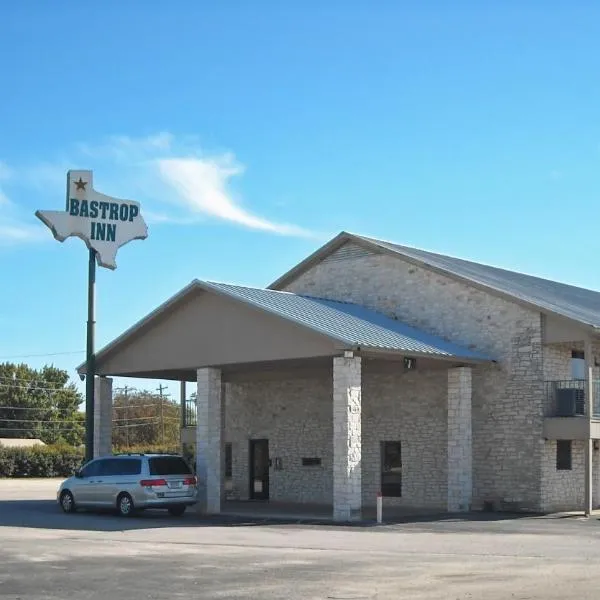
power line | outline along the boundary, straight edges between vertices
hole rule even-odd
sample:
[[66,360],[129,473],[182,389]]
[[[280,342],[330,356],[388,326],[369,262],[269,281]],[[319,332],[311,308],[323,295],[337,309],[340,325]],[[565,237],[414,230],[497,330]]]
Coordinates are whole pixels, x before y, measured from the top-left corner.
[[17,358],[25,358],[44,357],[64,355],[83,354],[86,352],[84,351],[65,351],[63,352],[59,352],[43,354],[30,354],[14,355],[10,355],[0,356],[0,360],[12,359]]
[[67,388],[38,386],[33,383],[29,385],[18,384],[14,385],[15,384],[4,383],[0,382],[0,388],[9,390],[30,392],[37,391],[64,392],[77,393],[77,390]]

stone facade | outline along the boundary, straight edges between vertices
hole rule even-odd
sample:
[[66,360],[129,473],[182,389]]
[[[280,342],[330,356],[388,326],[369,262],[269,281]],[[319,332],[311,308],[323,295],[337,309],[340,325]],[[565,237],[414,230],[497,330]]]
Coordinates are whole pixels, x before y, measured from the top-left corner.
[[[233,496],[240,499],[248,499],[250,487],[249,474],[249,440],[254,439],[268,439],[270,456],[274,463],[270,470],[270,499],[282,502],[299,502],[309,504],[330,504],[332,500],[332,471],[333,465],[332,442],[333,436],[331,372],[325,372],[312,378],[295,379],[228,384],[226,394],[226,425],[225,442],[232,443],[232,464]],[[302,458],[321,458],[321,465],[302,466]]]
[[94,383],[95,388],[94,393],[94,451],[93,453],[94,457],[112,455],[112,420],[113,416],[112,393],[112,378],[102,377],[96,377]]
[[414,326],[471,348],[487,353],[498,362],[492,366],[478,366],[473,369],[472,415],[473,475],[473,507],[478,508],[488,501],[498,508],[540,509],[541,467],[544,442],[542,438],[542,409],[544,400],[541,313],[427,268],[415,265],[399,257],[357,249],[353,251],[342,248],[329,258],[315,265],[285,286],[286,291],[357,303],[380,311]]
[[[545,512],[551,512],[584,509],[585,460],[586,442],[582,441],[572,441],[572,470],[558,470],[556,466],[557,443],[553,440],[546,440],[543,449],[542,474],[541,509]],[[544,377],[546,381],[557,381],[573,379],[571,360],[573,350],[584,351],[584,345],[582,341],[548,344],[544,345]],[[592,461],[593,485],[593,508],[600,508],[600,451],[594,451]],[[599,344],[593,344],[593,351],[595,356],[600,355],[600,348]],[[594,367],[594,379],[600,379],[600,367]],[[546,409],[551,410],[550,397],[547,395]]]
[[222,441],[223,413],[221,373],[218,369],[208,368],[198,369],[197,376],[197,405],[198,423],[196,433],[196,471],[199,480],[198,487],[198,503],[200,511],[211,513],[219,513],[221,508],[221,500],[223,484],[222,469],[223,464]]
[[[216,402],[217,379],[207,370],[199,380],[199,423],[206,419],[214,428],[225,424],[224,439],[208,441],[209,427],[196,437],[205,444],[210,458],[206,465],[199,464],[215,480],[222,456],[216,449],[228,441],[232,446],[232,484],[234,498],[249,498],[249,441],[268,438],[272,465],[269,470],[270,500],[335,505],[337,518],[350,518],[364,507],[372,507],[381,488],[381,444],[385,441],[400,442],[402,455],[402,494],[385,500],[383,505],[457,511],[483,508],[529,510],[564,510],[582,507],[584,443],[573,442],[573,468],[569,471],[556,470],[556,443],[544,440],[542,430],[546,404],[545,380],[570,379],[570,352],[578,343],[542,345],[544,317],[538,311],[404,259],[349,244],[286,284],[286,291],[358,304],[375,309],[418,328],[489,355],[495,363],[456,368],[439,362],[437,368],[425,369],[418,365],[415,371],[379,372],[370,359],[333,358],[329,367],[309,377],[227,383],[224,403]],[[594,452],[594,490],[600,491],[600,459]],[[317,459],[317,464],[302,464],[305,457]],[[600,493],[595,493],[595,505],[600,502]]]
[[[249,489],[248,447],[250,439],[269,439],[269,451],[274,463],[270,471],[270,498],[274,501],[313,504],[333,504],[333,432],[333,371],[329,370],[311,378],[227,384],[225,442],[232,443],[232,475],[235,497],[247,500]],[[375,507],[377,493],[381,488],[381,441],[400,441],[402,445],[403,472],[401,497],[384,498],[384,506],[423,508],[442,511],[447,509],[447,405],[448,369],[381,374],[368,362],[361,366],[362,377],[361,410],[361,503],[363,507]],[[321,458],[321,466],[302,466],[302,457]],[[280,468],[275,467],[276,459],[280,459]]]
[[366,364],[363,371],[362,418],[362,502],[364,507],[373,507],[381,487],[381,441],[401,441],[402,463],[402,495],[398,497],[383,497],[383,507],[423,508],[435,511],[446,511],[447,503],[447,369],[435,369],[428,371],[411,371],[392,374],[373,373]]
[[333,511],[335,520],[352,520],[361,518],[362,490],[361,474],[362,468],[362,441],[361,422],[362,404],[361,357],[334,357],[333,362]]
[[469,511],[471,507],[473,482],[472,477],[472,374],[470,368],[463,367],[448,370],[448,479],[448,511],[453,512]]

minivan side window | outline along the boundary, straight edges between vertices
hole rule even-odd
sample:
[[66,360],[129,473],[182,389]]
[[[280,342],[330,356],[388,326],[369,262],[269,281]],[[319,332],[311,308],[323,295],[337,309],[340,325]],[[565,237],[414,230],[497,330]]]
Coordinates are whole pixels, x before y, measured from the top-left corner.
[[102,460],[96,460],[85,465],[81,471],[82,477],[86,478],[98,476],[100,472],[101,464]]
[[141,473],[141,460],[137,459],[121,459],[116,458],[112,459],[104,459],[101,474],[105,476],[137,475]]

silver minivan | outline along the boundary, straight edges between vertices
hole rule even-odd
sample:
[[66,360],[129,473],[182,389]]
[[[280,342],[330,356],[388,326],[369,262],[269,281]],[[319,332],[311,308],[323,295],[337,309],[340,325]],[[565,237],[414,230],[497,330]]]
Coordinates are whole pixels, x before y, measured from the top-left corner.
[[64,512],[73,513],[79,508],[113,509],[123,516],[130,516],[141,510],[153,508],[167,509],[172,516],[181,516],[187,507],[196,503],[197,489],[197,480],[190,467],[182,456],[166,454],[126,454],[101,457],[88,462],[74,475],[61,484],[57,493],[57,501]]

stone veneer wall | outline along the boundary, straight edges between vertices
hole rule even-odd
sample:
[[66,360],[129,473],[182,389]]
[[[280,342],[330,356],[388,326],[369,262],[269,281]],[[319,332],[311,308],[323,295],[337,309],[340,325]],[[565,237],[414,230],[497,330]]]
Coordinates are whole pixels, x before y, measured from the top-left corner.
[[447,400],[448,378],[446,369],[426,371],[413,371],[396,375],[371,374],[367,365],[363,376],[362,452],[363,463],[362,476],[362,496],[363,506],[375,506],[376,495],[380,488],[381,456],[381,441],[400,441],[402,456],[402,498],[383,498],[383,505],[428,508],[445,511],[447,506]]
[[347,248],[341,248],[331,257],[314,266],[284,287],[287,291],[361,304],[378,310],[424,330],[487,353],[500,362],[495,366],[477,366],[473,370],[473,507],[481,507],[486,499],[499,507],[537,509],[541,506],[542,428],[542,408],[544,400],[541,325],[541,314],[446,276],[396,257],[355,248],[349,252]]
[[[313,379],[227,384],[225,441],[232,443],[232,477],[237,498],[248,498],[248,456],[249,438],[268,438],[271,459],[281,458],[282,470],[270,469],[270,498],[276,501],[331,504],[333,497],[333,416],[332,373]],[[402,441],[403,473],[403,494],[401,498],[384,498],[384,505],[429,508],[446,511],[447,499],[447,370],[390,374],[371,373],[368,364],[362,368],[362,454],[361,469],[363,506],[374,506],[379,489],[381,464],[380,445],[382,441]],[[321,467],[302,467],[301,457],[321,457]]]
[[[584,506],[585,458],[585,445],[583,441],[572,441],[572,470],[556,470],[556,440],[545,440],[543,449],[542,470],[542,494],[541,509],[545,512],[551,512],[573,510],[583,510]],[[568,380],[572,379],[571,364],[571,356],[572,350],[584,350],[583,342],[574,341],[573,343],[562,343],[546,344],[543,349],[544,357],[543,361],[544,377],[545,381],[562,380]],[[593,475],[593,505],[596,509],[600,504],[600,452],[594,450],[592,467]],[[600,346],[594,343],[593,348],[595,357],[600,355]],[[600,378],[600,368],[596,367],[594,371],[594,378]]]
[[[269,439],[269,458],[281,460],[281,470],[270,467],[270,499],[277,501],[328,504],[332,502],[332,467],[333,411],[331,374],[316,378],[279,381],[266,381],[246,383],[231,383],[227,385],[225,416],[225,442],[232,442],[232,474],[234,495],[242,500],[249,497],[249,439]],[[302,457],[322,458],[321,466],[302,466]]]

